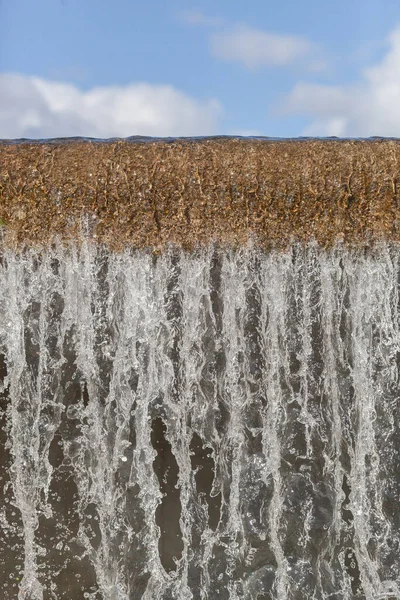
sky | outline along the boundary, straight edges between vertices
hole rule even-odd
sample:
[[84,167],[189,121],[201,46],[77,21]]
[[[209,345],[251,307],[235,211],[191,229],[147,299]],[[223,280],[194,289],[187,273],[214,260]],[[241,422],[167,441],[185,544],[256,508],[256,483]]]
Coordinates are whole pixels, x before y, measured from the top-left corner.
[[195,2],[178,0],[0,0],[0,139],[83,136],[103,138],[137,135],[160,136],[249,135],[279,137],[318,136],[358,137],[381,136],[400,137],[400,0],[207,0]]

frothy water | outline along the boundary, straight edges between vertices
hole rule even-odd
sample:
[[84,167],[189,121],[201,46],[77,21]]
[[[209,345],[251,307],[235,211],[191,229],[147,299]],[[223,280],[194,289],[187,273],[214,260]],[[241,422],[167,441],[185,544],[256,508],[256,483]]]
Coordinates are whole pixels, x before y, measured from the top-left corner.
[[0,581],[6,599],[177,600],[201,599],[392,600],[400,597],[400,391],[400,250],[386,244],[375,254],[294,246],[287,252],[201,250],[191,254],[172,250],[158,257],[141,251],[114,254],[87,244],[83,248],[19,254],[4,250],[0,267],[1,424]]

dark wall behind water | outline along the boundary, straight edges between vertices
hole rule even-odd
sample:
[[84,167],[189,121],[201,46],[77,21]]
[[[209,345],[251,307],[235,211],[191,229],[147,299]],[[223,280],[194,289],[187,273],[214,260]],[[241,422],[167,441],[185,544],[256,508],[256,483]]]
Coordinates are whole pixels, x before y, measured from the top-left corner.
[[243,599],[393,600],[400,597],[400,528],[399,507],[400,435],[399,375],[400,359],[400,250],[389,243],[373,254],[337,248],[329,251],[296,245],[281,253],[246,248],[235,252],[208,248],[192,253],[171,250],[158,257],[143,251],[114,254],[85,243],[82,247],[18,254],[5,250],[0,265],[1,420],[0,425],[0,579],[4,598],[26,600]]

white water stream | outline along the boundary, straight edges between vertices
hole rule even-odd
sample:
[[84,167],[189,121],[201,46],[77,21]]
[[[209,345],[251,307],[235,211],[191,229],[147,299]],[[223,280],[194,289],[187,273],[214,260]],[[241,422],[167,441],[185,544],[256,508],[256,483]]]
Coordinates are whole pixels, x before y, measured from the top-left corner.
[[373,255],[337,249],[330,252],[296,246],[286,253],[263,253],[250,248],[237,252],[204,250],[191,254],[168,252],[157,259],[144,252],[107,253],[85,244],[81,250],[51,250],[18,255],[4,250],[0,267],[0,349],[4,357],[0,367],[0,581],[4,599],[35,600],[135,600],[244,599],[275,600],[392,600],[400,598],[400,250],[386,245]]

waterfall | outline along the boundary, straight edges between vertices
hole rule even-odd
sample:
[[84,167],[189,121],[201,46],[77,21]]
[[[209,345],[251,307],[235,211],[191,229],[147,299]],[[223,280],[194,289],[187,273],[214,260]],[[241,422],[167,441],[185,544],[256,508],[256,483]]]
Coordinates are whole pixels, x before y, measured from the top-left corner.
[[0,483],[4,492],[0,506],[0,579],[4,598],[26,600],[90,599],[95,600],[290,600],[393,600],[400,597],[400,520],[399,499],[400,445],[400,248],[384,242],[374,251],[351,250],[338,245],[326,251],[313,244],[294,244],[286,250],[263,251],[250,245],[237,251],[210,247],[188,252],[170,249],[157,256],[144,250],[110,251],[86,241],[82,246],[55,246],[47,250],[3,251],[0,266]]

